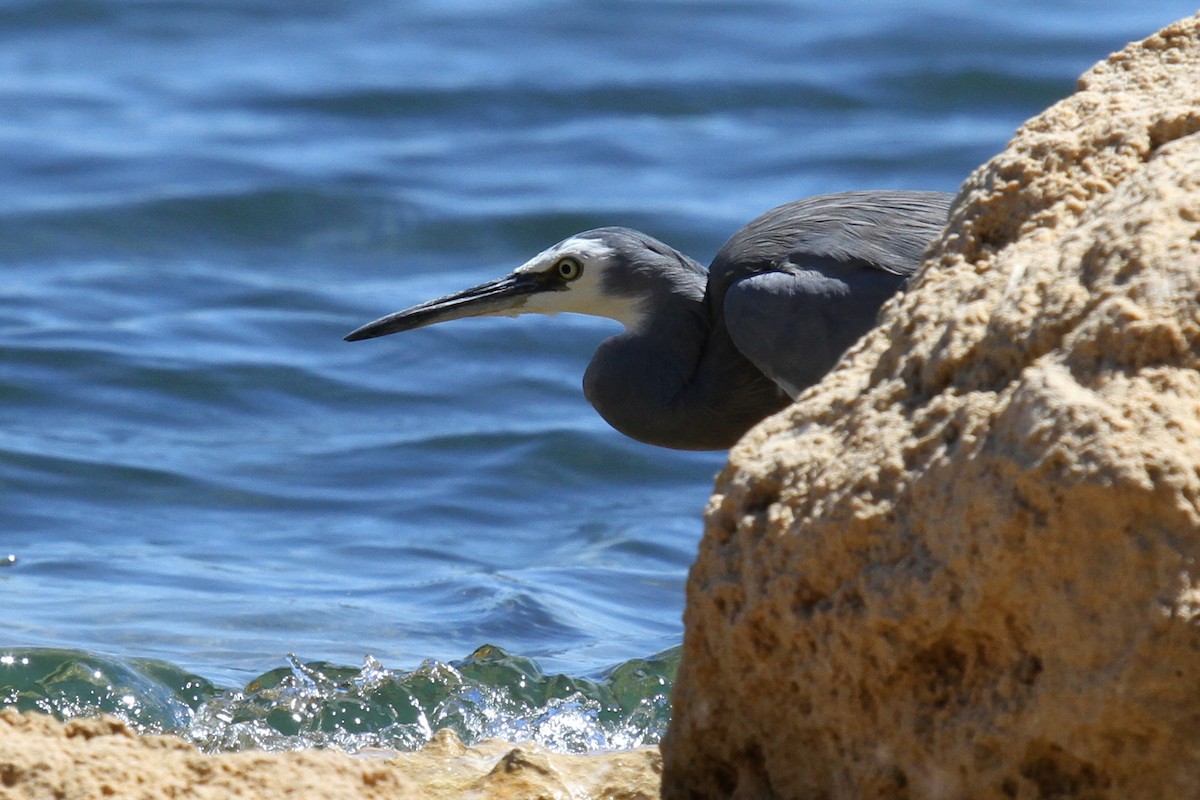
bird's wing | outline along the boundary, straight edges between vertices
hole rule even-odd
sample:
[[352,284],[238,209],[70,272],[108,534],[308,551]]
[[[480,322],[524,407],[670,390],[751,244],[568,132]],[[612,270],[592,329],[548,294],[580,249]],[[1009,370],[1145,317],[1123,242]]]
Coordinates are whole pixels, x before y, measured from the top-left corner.
[[849,347],[874,325],[880,306],[904,284],[905,276],[877,269],[870,261],[834,262],[834,268],[824,271],[810,268],[793,271],[766,272],[736,282],[726,293],[724,307],[727,329],[736,347],[759,369],[793,397],[822,378]]
[[714,260],[709,284],[722,290],[725,322],[734,345],[764,373],[793,396],[821,379],[853,343],[874,325],[880,306],[901,287],[921,262],[926,246],[945,224],[952,195],[934,192],[854,192],[811,198],[770,210],[734,235]]

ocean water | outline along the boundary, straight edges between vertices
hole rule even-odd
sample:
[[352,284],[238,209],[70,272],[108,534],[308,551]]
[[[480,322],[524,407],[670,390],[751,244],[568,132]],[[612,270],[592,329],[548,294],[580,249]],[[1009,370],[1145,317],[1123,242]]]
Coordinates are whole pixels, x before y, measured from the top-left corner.
[[208,749],[419,745],[438,726],[583,750],[657,742],[669,717],[687,570],[702,532],[702,511],[724,454],[672,452],[635,443],[610,430],[583,400],[579,381],[592,351],[616,324],[588,318],[472,320],[352,345],[342,335],[381,314],[502,274],[571,232],[612,223],[641,228],[705,262],[738,226],[769,207],[810,194],[856,188],[955,189],[972,169],[1002,148],[1020,122],[1072,91],[1077,75],[1110,52],[1196,10],[1185,2],[742,2],[734,0],[341,2],[314,0],[12,0],[0,9],[0,704],[73,716],[109,710],[148,730],[180,731]]

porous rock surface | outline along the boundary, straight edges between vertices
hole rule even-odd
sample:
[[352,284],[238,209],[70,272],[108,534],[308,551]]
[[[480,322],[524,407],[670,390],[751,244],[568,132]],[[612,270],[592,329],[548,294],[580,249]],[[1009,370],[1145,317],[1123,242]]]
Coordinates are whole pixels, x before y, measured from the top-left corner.
[[971,175],[921,274],[838,369],[789,409],[755,429],[733,451],[710,504],[701,554],[689,577],[684,654],[664,756],[665,798],[1153,798],[1200,797],[1200,390],[1200,20],[1183,20],[1105,60],[1081,78],[1077,92],[1024,125],[1006,150]]
[[188,798],[192,800],[272,800],[295,799],[372,800],[593,800],[650,800],[658,794],[660,763],[657,752],[649,748],[596,755],[566,755],[548,752],[535,745],[515,745],[493,739],[466,747],[448,730],[439,731],[422,751],[355,756],[329,749],[279,753],[247,752],[205,755],[183,740],[172,736],[139,736],[121,721],[107,716],[59,722],[51,717],[0,710],[0,798],[7,800],[71,800]]

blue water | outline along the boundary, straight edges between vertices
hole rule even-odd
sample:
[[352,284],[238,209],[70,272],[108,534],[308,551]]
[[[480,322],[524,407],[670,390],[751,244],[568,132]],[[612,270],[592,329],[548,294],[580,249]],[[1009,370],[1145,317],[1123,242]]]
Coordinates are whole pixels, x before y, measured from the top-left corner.
[[[472,320],[366,343],[344,344],[343,334],[378,315],[502,274],[566,234],[607,223],[637,226],[706,261],[735,228],[768,207],[809,194],[855,188],[956,189],[970,170],[1002,148],[1020,122],[1073,90],[1075,77],[1099,58],[1196,9],[1185,2],[718,2],[336,2],[332,0],[8,0],[0,17],[0,557],[0,664],[0,700],[69,714],[136,707],[165,691],[157,726],[176,729],[223,719],[214,706],[259,702],[266,678],[305,687],[421,680],[420,670],[454,669],[457,697],[529,722],[622,685],[630,706],[653,705],[640,742],[659,735],[681,621],[686,573],[702,531],[701,513],[723,455],[678,453],[640,445],[610,430],[582,399],[579,380],[593,348],[615,325],[587,318]],[[523,686],[530,675],[591,687],[489,701],[488,686]],[[196,735],[213,746],[271,745],[232,727]],[[583,735],[581,749],[632,741]],[[502,677],[477,664],[521,664]]]

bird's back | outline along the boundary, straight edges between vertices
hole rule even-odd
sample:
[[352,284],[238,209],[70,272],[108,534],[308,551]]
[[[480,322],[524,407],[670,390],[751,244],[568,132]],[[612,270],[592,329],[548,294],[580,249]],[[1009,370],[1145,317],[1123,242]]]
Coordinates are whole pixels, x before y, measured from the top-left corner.
[[827,257],[840,261],[861,260],[880,270],[908,276],[916,269],[928,244],[945,226],[953,194],[930,191],[854,191],[811,197],[785,204],[760,215],[732,236],[714,258],[709,273],[731,273],[734,280],[750,271],[762,271],[794,260],[800,264],[805,256]]

